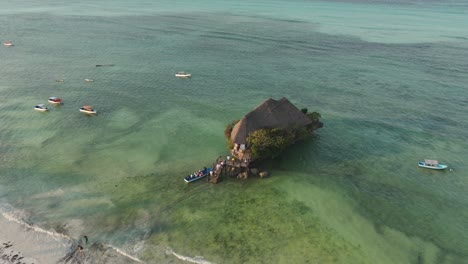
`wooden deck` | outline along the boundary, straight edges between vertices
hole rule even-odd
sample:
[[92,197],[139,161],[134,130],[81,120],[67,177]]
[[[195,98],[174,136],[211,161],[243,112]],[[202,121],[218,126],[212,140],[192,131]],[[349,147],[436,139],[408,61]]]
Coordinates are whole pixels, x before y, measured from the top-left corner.
[[222,178],[224,176],[236,177],[240,173],[249,173],[250,169],[251,162],[250,157],[250,152],[249,155],[243,155],[244,159],[240,159],[232,156],[219,156],[213,165],[213,175],[209,177],[208,181],[212,183],[218,183]]

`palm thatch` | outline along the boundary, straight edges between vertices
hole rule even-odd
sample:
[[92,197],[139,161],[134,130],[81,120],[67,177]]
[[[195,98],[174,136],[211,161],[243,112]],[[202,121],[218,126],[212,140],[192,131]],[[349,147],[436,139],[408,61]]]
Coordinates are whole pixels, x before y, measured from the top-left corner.
[[231,139],[233,143],[242,144],[246,144],[249,133],[264,128],[278,128],[285,129],[297,126],[306,126],[312,123],[312,121],[287,99],[283,97],[279,100],[269,99],[264,102],[243,117],[233,128],[231,135]]

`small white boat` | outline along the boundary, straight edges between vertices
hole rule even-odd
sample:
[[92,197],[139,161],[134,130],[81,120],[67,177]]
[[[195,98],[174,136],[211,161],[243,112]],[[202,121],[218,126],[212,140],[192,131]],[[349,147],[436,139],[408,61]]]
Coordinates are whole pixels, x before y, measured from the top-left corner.
[[174,75],[177,77],[186,78],[191,77],[191,74],[190,73],[182,72],[178,72]]
[[440,170],[446,169],[449,166],[442,164],[438,163],[438,161],[436,160],[431,160],[425,159],[424,161],[420,161],[418,164],[419,167],[431,169]]
[[63,79],[54,80],[57,82],[62,83],[65,81]]
[[4,46],[13,46],[12,42],[8,41],[6,41],[5,43],[4,41]]
[[34,110],[42,112],[45,112],[49,110],[44,104],[39,104],[35,106],[34,109]]
[[88,114],[97,114],[97,111],[92,108],[92,106],[87,105],[85,106],[84,106],[80,108],[80,112],[82,112]]
[[184,176],[184,181],[187,183],[189,183],[203,178],[207,176],[212,170],[212,168],[206,168],[206,166],[203,170],[199,170],[199,171],[185,177]]
[[54,104],[60,104],[62,103],[62,99],[57,97],[49,97],[48,100],[49,103]]
[[84,79],[86,83],[87,82],[94,82],[94,80],[92,79]]

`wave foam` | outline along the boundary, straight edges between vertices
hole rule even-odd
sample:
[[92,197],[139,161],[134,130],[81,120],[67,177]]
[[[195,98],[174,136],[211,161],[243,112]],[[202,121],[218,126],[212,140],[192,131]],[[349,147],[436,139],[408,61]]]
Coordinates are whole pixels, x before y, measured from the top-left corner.
[[142,261],[136,257],[130,255],[126,253],[120,249],[113,246],[109,244],[103,244],[103,245],[111,248],[115,251],[122,255],[135,261],[138,262],[142,263]]
[[202,256],[198,256],[194,257],[195,258],[185,256],[178,254],[171,249],[169,247],[166,251],[166,254],[170,254],[181,260],[193,263],[200,264],[216,264],[205,260]]
[[[69,243],[73,243],[73,239],[70,237],[61,233],[50,231],[39,227],[29,223],[25,220],[27,215],[24,211],[19,210],[8,204],[0,204],[0,212],[3,217],[9,221],[11,221],[35,231],[36,232],[46,234],[50,236],[54,239],[58,241],[58,240],[63,239],[67,240]],[[115,251],[121,255],[131,259],[137,262],[142,262],[141,260],[127,253],[116,247],[109,244],[102,244],[105,246],[110,248]]]
[[63,234],[43,229],[39,227],[29,223],[24,220],[23,221],[25,213],[9,205],[4,204],[0,206],[0,210],[3,217],[8,220],[19,224],[40,233],[43,233],[49,235],[55,239],[62,238],[63,240],[63,238],[67,239],[71,241],[72,239],[69,237]]

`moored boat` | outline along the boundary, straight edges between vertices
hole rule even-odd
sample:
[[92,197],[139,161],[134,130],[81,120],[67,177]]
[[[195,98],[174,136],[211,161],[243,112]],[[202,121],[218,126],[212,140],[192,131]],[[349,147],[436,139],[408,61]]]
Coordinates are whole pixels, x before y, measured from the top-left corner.
[[92,108],[94,107],[87,105],[84,106],[80,108],[80,112],[82,112],[88,114],[95,114],[98,112],[94,109]]
[[57,82],[62,83],[65,81],[63,79],[54,80]]
[[42,112],[45,112],[49,110],[44,104],[39,104],[35,106],[34,109],[34,110]]
[[187,175],[184,179],[185,182],[188,183],[201,179],[207,176],[212,170],[212,168],[208,168],[204,167],[203,170],[200,170],[190,175]]
[[54,104],[60,104],[62,103],[62,99],[57,97],[49,97],[48,100],[49,103]]
[[190,73],[182,72],[178,72],[174,75],[177,77],[186,78],[191,77],[191,74]]
[[440,170],[446,169],[449,166],[442,164],[440,164],[437,160],[433,160],[425,159],[424,161],[420,161],[418,164],[419,167],[431,169]]
[[13,46],[12,42],[10,41],[5,41],[4,44],[4,46]]

